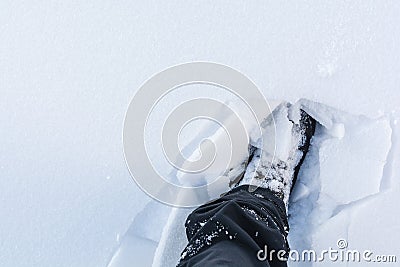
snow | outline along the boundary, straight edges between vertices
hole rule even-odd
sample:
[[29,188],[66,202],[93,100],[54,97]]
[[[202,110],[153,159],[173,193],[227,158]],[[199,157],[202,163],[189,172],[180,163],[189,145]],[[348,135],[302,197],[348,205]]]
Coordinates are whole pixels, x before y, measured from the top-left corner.
[[[184,242],[182,229],[173,239],[166,240],[174,227],[182,227],[185,210],[172,212],[172,208],[160,205],[142,192],[132,180],[125,166],[121,139],[124,114],[131,98],[142,83],[154,74],[171,65],[198,60],[218,62],[236,68],[252,79],[269,99],[282,99],[293,103],[302,98],[312,100],[307,104],[321,124],[290,204],[291,248],[325,248],[336,244],[339,238],[346,238],[350,248],[369,249],[381,254],[399,255],[398,203],[400,196],[400,130],[399,126],[400,80],[400,25],[398,1],[350,1],[243,2],[222,1],[180,2],[92,1],[36,2],[4,0],[0,4],[0,266],[107,266],[113,258],[113,266],[126,266],[134,261],[139,266],[151,266],[153,254],[159,263],[166,256],[170,264],[178,258]],[[201,86],[201,89],[186,91],[183,95],[210,94],[225,101],[230,98]],[[150,153],[161,170],[165,164],[155,151]],[[199,136],[206,137],[216,132],[200,126]],[[167,101],[166,106],[173,106],[182,99],[177,96]]]
[[[343,239],[348,243],[350,249],[356,249],[360,251],[370,250],[377,254],[398,255],[398,248],[378,244],[384,239],[388,238],[385,232],[390,232],[394,241],[398,236],[397,224],[390,223],[391,218],[396,216],[393,209],[384,216],[385,220],[380,220],[382,215],[373,216],[371,210],[382,209],[376,201],[387,193],[381,186],[385,173],[385,168],[392,144],[391,140],[392,130],[389,117],[384,116],[376,119],[369,119],[363,116],[358,116],[336,112],[329,108],[324,111],[334,112],[336,118],[346,130],[346,134],[340,139],[329,133],[329,130],[322,126],[318,128],[308,162],[313,161],[313,164],[306,165],[303,169],[300,187],[296,188],[289,211],[291,215],[290,220],[292,229],[289,235],[290,242],[292,247],[300,250],[314,249],[318,253],[323,250],[331,248],[338,249],[337,244],[338,240]],[[301,262],[292,262],[290,266],[329,266],[335,264],[339,266],[352,266],[356,263],[340,262],[316,262],[312,265]],[[310,108],[315,108],[320,112],[324,109],[313,103]],[[335,117],[327,114],[320,113],[323,117],[330,118]],[[367,222],[372,223],[375,227],[366,227]],[[357,215],[360,209],[366,212],[362,215]],[[307,176],[311,174],[313,181]],[[371,241],[365,246],[366,240]],[[327,125],[335,125],[328,122]]]
[[[342,140],[336,139],[327,140],[321,148],[320,153],[321,192],[330,196],[338,203],[345,204],[379,192],[383,170],[391,144],[390,138],[391,134],[390,121],[386,118],[382,118],[372,122],[366,120],[362,120],[358,123],[363,125],[362,127],[356,126],[355,130],[349,130],[347,135]],[[357,154],[357,157],[350,161],[348,159],[353,157]],[[358,190],[357,189],[361,183],[364,186]],[[371,137],[375,139],[371,143]]]
[[[290,200],[289,215],[291,230],[289,234],[290,247],[299,251],[314,249],[317,253],[330,248],[337,249],[337,241],[343,239],[352,249],[371,250],[378,254],[398,255],[399,250],[384,245],[388,235],[394,242],[398,236],[398,224],[395,218],[391,213],[395,208],[386,208],[386,217],[380,207],[381,198],[387,194],[391,195],[394,204],[398,196],[392,193],[393,187],[390,182],[386,180],[386,188],[382,188],[383,181],[388,179],[384,177],[388,172],[387,167],[393,148],[393,132],[391,118],[387,116],[383,116],[373,119],[358,115],[351,114],[317,103],[302,99],[293,105],[299,105],[311,114],[318,114],[320,123],[317,128],[309,154],[305,161],[297,184]],[[186,244],[184,222],[191,209],[171,208],[171,212],[165,222],[151,266],[173,266],[178,260]],[[323,266],[331,264],[341,264],[345,266],[348,262],[316,262],[312,263],[296,262],[290,262],[290,266]],[[116,263],[125,257],[119,255],[121,250],[126,250],[127,245],[122,244],[115,255],[109,267],[124,266],[128,261],[121,264]],[[222,141],[218,133],[210,137],[217,144]],[[227,191],[222,187],[215,187],[215,196]],[[363,241],[367,233],[373,237],[366,247]],[[384,230],[378,229],[371,232],[369,228],[376,228],[375,224],[383,224]],[[381,212],[371,217],[370,208]],[[366,229],[363,220],[367,220],[372,225]],[[137,220],[150,221],[143,216],[138,215]],[[230,179],[221,181],[227,187]],[[202,173],[213,177],[214,172]],[[142,235],[146,231],[137,231],[137,235]],[[131,238],[131,234],[127,233],[127,239]],[[157,219],[163,219],[159,215]]]

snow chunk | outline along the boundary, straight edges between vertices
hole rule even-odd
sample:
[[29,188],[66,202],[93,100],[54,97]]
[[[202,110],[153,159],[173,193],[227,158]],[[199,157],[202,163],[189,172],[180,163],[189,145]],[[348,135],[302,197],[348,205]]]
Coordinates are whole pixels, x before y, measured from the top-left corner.
[[321,192],[329,195],[339,203],[343,204],[348,203],[379,192],[380,184],[384,166],[391,144],[391,129],[389,119],[382,118],[376,121],[372,121],[367,119],[362,119],[357,126],[353,125],[351,130],[342,140],[336,139],[329,139],[325,141],[320,149],[320,161]]

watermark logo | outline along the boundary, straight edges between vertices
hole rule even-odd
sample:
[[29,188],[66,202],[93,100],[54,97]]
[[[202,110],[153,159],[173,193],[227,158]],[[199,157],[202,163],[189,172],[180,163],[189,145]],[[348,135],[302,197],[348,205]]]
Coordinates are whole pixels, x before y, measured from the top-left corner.
[[[162,128],[161,143],[163,154],[171,166],[188,176],[193,176],[193,179],[185,179],[185,183],[178,181],[173,183],[161,175],[150,159],[146,150],[145,137],[145,128],[152,111],[162,98],[177,89],[181,89],[192,84],[204,84],[216,86],[230,92],[243,102],[251,112],[258,126],[258,135],[262,137],[260,124],[271,111],[268,102],[264,96],[252,81],[240,72],[228,66],[209,62],[192,62],[170,67],[158,73],[145,82],[138,90],[129,105],[124,122],[123,137],[124,154],[129,171],[140,188],[150,196],[164,203],[175,206],[186,207],[198,206],[210,200],[209,192],[214,183],[218,183],[219,176],[205,184],[195,181],[204,172],[213,167],[222,169],[214,173],[225,173],[230,165],[230,159],[237,157],[237,143],[248,142],[249,134],[246,130],[243,119],[227,105],[214,99],[199,98],[177,104],[173,111],[168,115]],[[205,139],[199,145],[201,153],[199,158],[195,159],[184,157],[178,144],[179,134],[182,128],[189,122],[198,119],[205,119],[213,121],[226,131],[232,144],[223,144],[225,149],[219,149],[217,144],[210,140]],[[214,110],[218,110],[222,113],[231,114],[229,123],[217,117]],[[150,140],[150,142],[159,142],[159,140]],[[267,142],[274,143],[275,139]]]
[[337,242],[337,247],[340,249],[346,249],[348,246],[347,240],[343,239],[339,239]]
[[330,247],[327,249],[318,252],[314,250],[308,250],[298,251],[294,249],[288,252],[285,250],[271,250],[266,246],[257,252],[257,258],[261,261],[272,261],[276,260],[281,261],[308,262],[324,262],[328,261],[333,262],[354,262],[377,263],[394,263],[398,261],[396,255],[380,255],[376,254],[371,250],[365,250],[349,249],[347,240],[342,238],[337,241],[336,248]]

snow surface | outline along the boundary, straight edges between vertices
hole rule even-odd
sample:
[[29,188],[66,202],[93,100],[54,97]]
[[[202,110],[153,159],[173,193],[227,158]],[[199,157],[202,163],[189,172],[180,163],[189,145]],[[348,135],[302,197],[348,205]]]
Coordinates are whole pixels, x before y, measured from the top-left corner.
[[[136,186],[126,168],[122,152],[122,127],[125,110],[136,89],[153,74],[171,65],[198,60],[219,62],[240,70],[253,80],[268,98],[293,102],[305,98],[322,105],[309,104],[321,123],[290,204],[290,247],[298,249],[334,247],[339,238],[346,238],[351,249],[369,249],[381,254],[395,254],[399,258],[399,213],[397,205],[400,199],[400,130],[399,126],[400,80],[400,3],[396,1],[326,1],[251,2],[213,1],[190,2],[172,1],[159,2],[150,1],[0,1],[0,266],[106,266],[112,261],[113,266],[149,266],[154,261],[147,256],[156,254],[154,262],[170,266],[178,257],[183,244],[183,216],[190,210],[177,210],[156,204]],[[203,94],[220,94],[205,88],[200,92],[182,92],[182,95]],[[165,105],[173,105],[182,99],[177,96]],[[162,166],[162,159],[155,161]],[[206,137],[208,129],[202,131]]]

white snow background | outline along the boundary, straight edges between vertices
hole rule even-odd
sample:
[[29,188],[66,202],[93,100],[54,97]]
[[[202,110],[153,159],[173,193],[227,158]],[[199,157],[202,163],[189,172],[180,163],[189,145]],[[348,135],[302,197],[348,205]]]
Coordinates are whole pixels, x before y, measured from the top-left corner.
[[[119,256],[118,251],[129,248],[129,238],[138,232],[153,236],[146,242],[133,244],[132,255],[152,250],[165,231],[171,239],[160,241],[154,262],[170,267],[180,252],[176,248],[182,245],[184,215],[178,212],[182,223],[166,229],[167,222],[161,219],[171,217],[169,208],[162,209],[137,187],[126,168],[122,151],[122,128],[125,111],[136,90],[152,75],[172,65],[193,61],[212,61],[228,65],[244,73],[257,84],[267,98],[295,102],[301,98],[310,99],[305,105],[320,121],[310,154],[305,163],[290,205],[291,247],[298,249],[325,249],[336,246],[338,238],[346,238],[350,249],[369,249],[378,254],[393,254],[400,258],[400,216],[398,206],[400,199],[400,125],[400,3],[396,1],[251,1],[163,1],[14,1],[2,0],[0,7],[0,266],[107,266],[112,259],[117,266],[147,266]],[[225,97],[218,91],[201,86],[201,90],[178,93],[165,100],[166,109],[190,95],[210,95],[214,97]],[[335,263],[335,266],[353,266],[355,263]],[[153,209],[145,209],[146,204],[158,206]],[[290,266],[311,266],[303,263]]]

